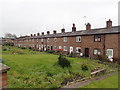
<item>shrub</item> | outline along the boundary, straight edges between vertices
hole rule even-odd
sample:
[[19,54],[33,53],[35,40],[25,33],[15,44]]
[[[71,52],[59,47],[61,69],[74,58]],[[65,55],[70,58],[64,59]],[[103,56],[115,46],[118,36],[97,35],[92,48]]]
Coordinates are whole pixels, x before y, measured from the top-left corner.
[[105,62],[109,62],[110,61],[107,56],[98,55],[97,58],[99,60]]
[[20,50],[16,50],[16,49],[12,51],[12,54],[26,54],[22,51]]
[[4,46],[14,46],[14,43],[12,42],[7,42],[2,45]]
[[83,71],[84,71],[88,70],[88,66],[86,64],[82,64],[81,67]]
[[7,51],[7,48],[2,48],[3,51]]
[[46,52],[50,53],[54,53],[56,51],[52,50],[49,50]]
[[71,65],[70,66],[70,61],[67,60],[64,56],[60,55],[58,58],[58,63],[61,67],[65,68],[63,67],[70,67]]
[[21,47],[21,49],[27,49],[25,47]]

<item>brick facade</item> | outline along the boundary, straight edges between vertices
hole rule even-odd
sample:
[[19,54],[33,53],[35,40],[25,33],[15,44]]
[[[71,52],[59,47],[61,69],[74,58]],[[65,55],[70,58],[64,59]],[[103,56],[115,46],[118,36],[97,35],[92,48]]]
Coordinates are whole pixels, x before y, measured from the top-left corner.
[[[65,52],[69,54],[73,48],[73,52],[76,54],[78,53],[80,55],[81,52],[83,56],[83,57],[96,58],[96,57],[98,54],[98,53],[103,56],[105,56],[107,54],[111,54],[112,58],[117,60],[120,59],[120,46],[119,48],[120,42],[120,26],[113,27],[112,25],[112,21],[109,19],[110,20],[106,22],[106,28],[92,29],[90,24],[89,22],[86,26],[86,30],[80,31],[76,31],[76,28],[74,23],[71,32],[65,32],[65,28],[61,29],[61,33],[56,33],[58,32],[54,30],[52,35],[48,30],[46,35],[42,32],[41,36],[40,34],[28,36],[20,37],[15,40],[15,45],[21,47],[31,47],[40,50],[50,50],[61,49]],[[80,52],[76,52],[76,49],[79,49]],[[76,41],[77,39],[77,38],[81,41]],[[88,56],[87,54],[88,52]],[[97,40],[99,41],[96,41]]]

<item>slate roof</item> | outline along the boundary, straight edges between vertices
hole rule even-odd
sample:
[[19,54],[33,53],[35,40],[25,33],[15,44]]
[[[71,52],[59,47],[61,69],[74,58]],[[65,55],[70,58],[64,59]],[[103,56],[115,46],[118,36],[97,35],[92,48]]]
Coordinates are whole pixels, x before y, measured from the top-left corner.
[[[63,37],[76,36],[89,35],[103,34],[109,34],[120,33],[120,26],[115,26],[111,28],[102,28],[87,30],[83,30],[72,32],[59,33],[46,35],[35,36],[29,37],[25,37],[28,38],[45,38],[58,37]],[[24,37],[24,39],[25,39],[25,38]]]

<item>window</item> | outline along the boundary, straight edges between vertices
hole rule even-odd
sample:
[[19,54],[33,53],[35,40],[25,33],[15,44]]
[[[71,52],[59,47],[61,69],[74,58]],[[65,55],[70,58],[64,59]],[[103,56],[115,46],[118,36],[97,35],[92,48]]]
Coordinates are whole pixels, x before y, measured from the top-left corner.
[[65,42],[67,42],[67,37],[64,37],[63,40]]
[[62,46],[59,46],[59,49],[62,49]]
[[96,42],[100,42],[101,40],[101,35],[95,35],[94,38],[95,43]]
[[38,38],[36,41],[38,42]]
[[57,38],[54,38],[54,42],[58,41],[57,40]]
[[76,53],[81,53],[81,48],[80,47],[76,47]]
[[47,38],[47,42],[51,41],[50,40],[50,38]]
[[43,42],[43,39],[41,39],[41,42]]
[[76,38],[76,42],[81,42],[81,36],[77,36]]
[[100,50],[98,49],[94,49],[93,54],[96,55],[100,55]]
[[68,51],[68,47],[66,46],[64,46],[64,51]]
[[107,53],[105,54],[109,57],[107,58],[111,57],[112,59],[113,55],[113,49],[107,49]]
[[34,42],[34,39],[31,40]]

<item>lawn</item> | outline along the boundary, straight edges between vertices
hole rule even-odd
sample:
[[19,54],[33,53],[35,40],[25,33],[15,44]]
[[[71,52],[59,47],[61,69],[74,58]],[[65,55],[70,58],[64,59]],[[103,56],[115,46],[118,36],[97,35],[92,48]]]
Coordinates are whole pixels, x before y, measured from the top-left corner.
[[112,75],[102,80],[94,81],[87,85],[81,88],[118,88],[118,74],[113,74],[115,75]]
[[[4,51],[2,57],[4,61],[4,63],[10,67],[11,68],[9,72],[8,70],[8,88],[58,88],[62,87],[61,83],[66,79],[68,78],[72,78],[76,75],[79,75],[83,77],[89,77],[90,75],[91,70],[98,66],[102,68],[107,68],[107,70],[112,70],[115,68],[111,68],[107,66],[109,65],[105,65],[97,63],[98,61],[99,60],[94,60],[75,58],[66,57],[71,63],[71,67],[67,68],[68,67],[64,68],[60,67],[57,63],[59,55],[55,55],[41,52],[35,51],[31,51],[28,49],[22,49],[15,47],[4,47],[8,49]],[[89,69],[87,71],[83,71],[81,68],[82,63],[87,65]]]

